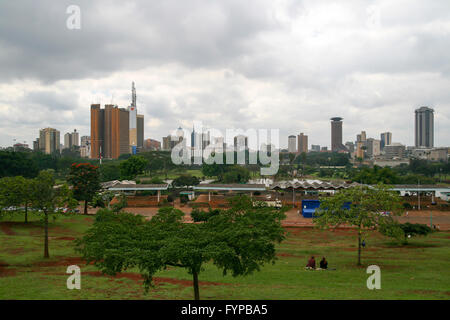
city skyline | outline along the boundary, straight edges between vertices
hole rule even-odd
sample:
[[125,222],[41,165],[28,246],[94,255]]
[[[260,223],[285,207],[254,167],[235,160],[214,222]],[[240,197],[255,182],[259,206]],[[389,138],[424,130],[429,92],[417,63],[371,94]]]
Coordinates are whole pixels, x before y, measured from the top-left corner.
[[[80,30],[68,30],[65,23],[67,3],[40,2],[23,6],[13,2],[1,2],[0,7],[0,51],[7,53],[0,56],[0,147],[11,146],[15,140],[32,144],[41,128],[52,127],[64,133],[77,128],[81,137],[90,133],[89,106],[94,103],[117,105],[122,108],[129,106],[129,84],[134,80],[139,86],[139,112],[144,115],[145,138],[160,140],[180,126],[189,129],[196,120],[223,131],[227,128],[280,128],[280,147],[287,149],[287,136],[304,132],[309,138],[309,143],[330,148],[329,118],[336,116],[344,118],[342,142],[353,141],[356,133],[365,130],[368,137],[379,138],[381,132],[391,131],[396,141],[409,146],[414,146],[414,110],[424,105],[434,109],[434,147],[448,146],[450,139],[450,96],[448,92],[450,63],[446,49],[450,44],[450,2],[437,0],[431,9],[425,1],[413,0],[408,2],[360,1],[349,3],[336,3],[260,1],[215,3],[200,1],[193,6],[170,0],[163,6],[137,1],[132,5],[79,1],[83,22]],[[116,24],[118,18],[128,23]]]

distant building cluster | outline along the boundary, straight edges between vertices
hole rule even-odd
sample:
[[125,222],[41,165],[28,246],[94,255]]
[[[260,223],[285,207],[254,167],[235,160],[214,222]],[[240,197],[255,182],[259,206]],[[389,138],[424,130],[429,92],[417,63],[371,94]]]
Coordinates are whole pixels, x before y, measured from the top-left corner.
[[[91,113],[90,136],[82,136],[80,141],[79,132],[75,129],[64,134],[64,144],[60,143],[60,132],[54,128],[44,128],[39,131],[39,136],[33,143],[33,150],[43,152],[47,154],[62,153],[66,150],[77,153],[82,157],[96,159],[117,159],[123,154],[136,154],[142,151],[170,151],[179,144],[191,151],[191,157],[202,157],[202,153],[207,147],[210,152],[221,152],[250,150],[254,147],[249,145],[249,137],[242,134],[236,134],[227,146],[224,137],[211,135],[210,128],[192,128],[189,145],[185,131],[180,126],[175,133],[162,138],[162,142],[149,138],[144,140],[144,116],[137,113],[136,92],[134,81],[132,85],[131,104],[126,108],[121,108],[116,105],[108,104],[103,108],[98,104],[92,104],[90,109]],[[388,131],[380,133],[379,138],[369,137],[364,130],[357,134],[355,141],[348,141],[343,144],[343,117],[331,117],[331,149],[313,143],[309,149],[308,135],[303,132],[297,135],[288,135],[287,148],[279,151],[298,155],[310,152],[327,152],[348,153],[355,162],[385,166],[394,166],[404,163],[408,163],[409,159],[424,159],[432,161],[448,161],[449,153],[449,148],[434,148],[434,110],[429,107],[423,106],[415,110],[414,129],[415,144],[409,147],[393,140],[393,133]],[[28,144],[24,143],[14,143],[13,150],[29,149]],[[274,150],[274,146],[270,145],[266,148],[269,152]]]
[[[434,148],[434,109],[427,107],[421,107],[415,110],[415,147],[409,147],[397,142],[393,142],[393,136],[391,132],[381,132],[380,139],[368,137],[365,130],[356,135],[356,141],[348,141],[343,144],[343,118],[339,117],[335,117],[331,118],[331,152],[345,153],[349,153],[355,161],[370,162],[373,164],[394,166],[404,163],[409,163],[409,159],[413,158],[434,161],[447,161],[449,156],[449,148]],[[308,137],[302,133],[296,137],[295,135],[288,135],[288,147],[286,152],[299,154],[305,152],[328,152],[327,147],[322,147],[313,143],[308,151]]]

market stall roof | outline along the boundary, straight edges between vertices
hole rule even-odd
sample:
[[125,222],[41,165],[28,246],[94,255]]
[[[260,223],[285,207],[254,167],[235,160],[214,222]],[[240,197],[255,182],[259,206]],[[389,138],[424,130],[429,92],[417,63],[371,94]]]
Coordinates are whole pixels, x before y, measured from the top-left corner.
[[163,190],[167,190],[168,188],[168,184],[120,184],[109,188],[109,190],[114,191],[146,191]]
[[305,181],[297,181],[293,182],[289,181],[279,181],[281,182],[276,182],[271,185],[270,189],[274,190],[278,189],[313,190],[333,190],[344,189],[352,187],[359,185],[358,183],[333,182],[323,181],[311,181],[313,182]]
[[203,184],[192,187],[195,190],[207,190],[218,191],[222,190],[233,191],[265,191],[266,189],[265,185],[263,184]]

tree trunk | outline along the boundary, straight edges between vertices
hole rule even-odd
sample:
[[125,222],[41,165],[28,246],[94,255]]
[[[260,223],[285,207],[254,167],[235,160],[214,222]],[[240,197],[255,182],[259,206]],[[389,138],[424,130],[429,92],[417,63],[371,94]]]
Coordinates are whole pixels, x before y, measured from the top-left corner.
[[194,294],[195,300],[200,300],[199,292],[198,277],[198,273],[197,271],[193,271],[193,280]]
[[48,238],[48,213],[46,212],[44,212],[44,238],[45,236],[44,243],[44,258],[49,258]]
[[27,210],[28,212],[28,205],[26,202],[25,207],[25,223],[28,223]]
[[357,265],[360,266],[361,264],[361,232],[359,229],[358,234],[358,260]]
[[87,209],[88,205],[88,201],[86,199],[85,201],[84,210],[84,214],[87,215],[88,213]]

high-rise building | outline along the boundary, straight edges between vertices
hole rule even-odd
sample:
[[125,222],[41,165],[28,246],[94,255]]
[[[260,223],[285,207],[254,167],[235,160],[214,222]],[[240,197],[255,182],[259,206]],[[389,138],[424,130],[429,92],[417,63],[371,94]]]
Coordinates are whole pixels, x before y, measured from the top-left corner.
[[40,129],[39,143],[39,150],[47,154],[52,154],[56,152],[60,152],[60,132],[57,130],[53,128],[46,128],[41,130]]
[[311,145],[311,151],[316,152],[320,152],[320,145]]
[[66,133],[64,136],[64,148],[69,149],[74,146],[80,146],[79,141],[79,134],[75,128],[73,133]]
[[148,150],[160,150],[161,148],[161,142],[160,142],[156,140],[150,139],[146,139],[144,142],[144,148]]
[[331,118],[331,151],[333,152],[346,151],[345,147],[342,143],[343,132],[342,128],[343,122],[343,118],[339,117],[335,117]]
[[93,104],[91,107],[91,158],[95,159],[104,158],[117,159],[122,154],[130,153],[129,134],[129,113],[126,109],[111,105],[105,105],[105,109],[101,109],[99,104]]
[[184,139],[183,136],[173,135],[168,135],[167,137],[163,137],[163,145],[162,150],[165,151],[169,151],[173,149],[177,144],[182,143],[183,143]]
[[308,136],[303,134],[304,133],[299,133],[301,134],[297,136],[297,152],[300,153],[307,153],[308,151]]
[[405,146],[399,143],[393,143],[385,146],[384,149],[385,154],[384,157],[389,159],[399,157],[397,158],[401,158],[404,156],[405,152]]
[[370,138],[366,140],[367,153],[368,157],[372,158],[380,155],[380,140]]
[[383,132],[385,133],[381,133],[380,146],[381,150],[383,150],[386,145],[390,145],[392,142],[392,133],[390,132]]
[[355,150],[355,144],[353,142],[349,141],[345,143],[345,146],[350,153],[353,153]]
[[144,142],[144,115],[139,115],[138,113],[137,118],[137,147],[139,148],[143,148]]
[[33,151],[39,151],[39,138],[38,138],[34,141],[33,142]]
[[129,137],[130,153],[134,154],[136,153],[137,143],[137,115],[136,96],[136,92],[134,82],[132,82],[132,100],[131,104],[128,108],[129,114]]
[[364,148],[365,148],[364,142],[361,141],[357,141],[356,144],[356,149],[355,154],[356,158],[359,158],[364,159],[365,152]]
[[296,136],[294,135],[290,135],[288,138],[288,152],[291,153],[295,153],[297,152],[297,148],[296,143],[297,145]]
[[364,142],[368,139],[366,137],[366,133],[365,131],[361,131],[361,133],[359,134],[357,134],[357,140],[355,141],[360,142]]
[[431,108],[425,106],[415,110],[415,147],[418,148],[423,147],[428,148],[432,148],[434,145],[434,110]]
[[248,137],[243,135],[238,135],[234,137],[234,145],[235,151],[249,150],[248,149]]
[[90,143],[90,136],[82,136],[81,138],[80,149],[80,153],[81,157],[85,158],[89,158],[90,156],[90,150],[91,146]]

